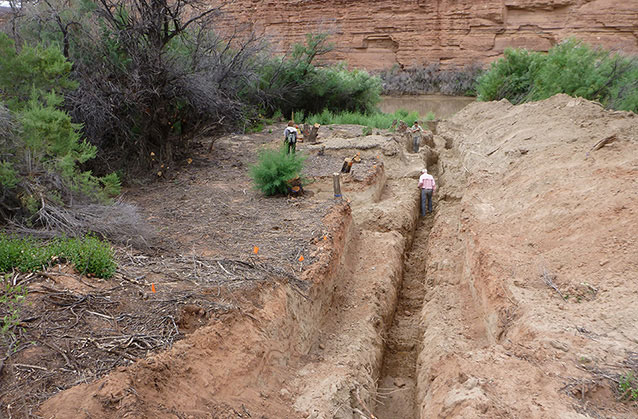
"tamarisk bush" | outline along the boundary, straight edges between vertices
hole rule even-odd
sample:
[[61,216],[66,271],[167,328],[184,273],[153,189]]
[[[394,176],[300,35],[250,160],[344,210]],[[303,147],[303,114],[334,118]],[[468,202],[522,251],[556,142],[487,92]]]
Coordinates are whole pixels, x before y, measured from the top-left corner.
[[288,193],[288,181],[299,176],[302,170],[305,158],[297,154],[287,154],[283,148],[276,150],[267,149],[261,151],[259,155],[258,161],[251,169],[250,173],[257,189],[261,190],[264,194],[268,196]]
[[443,68],[437,63],[408,68],[403,70],[396,66],[379,74],[382,81],[383,93],[395,95],[412,94],[432,94],[436,93],[459,96],[476,96],[476,85],[478,77],[482,74],[483,70],[479,64],[471,64],[464,66],[454,66],[447,68]]
[[479,80],[478,91],[480,100],[498,100],[505,98],[515,104],[528,101],[545,99],[556,94],[561,93],[597,101],[609,108],[623,110],[638,111],[638,59],[603,49],[594,48],[576,39],[569,39],[551,48],[546,54],[522,49],[506,49],[504,57],[493,63],[490,68]]

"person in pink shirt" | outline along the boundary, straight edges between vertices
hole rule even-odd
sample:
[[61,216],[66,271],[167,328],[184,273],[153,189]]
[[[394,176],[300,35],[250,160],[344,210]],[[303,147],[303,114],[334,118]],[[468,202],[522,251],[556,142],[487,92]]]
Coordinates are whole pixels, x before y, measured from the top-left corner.
[[[434,192],[436,188],[436,184],[434,178],[427,173],[427,169],[423,168],[420,175],[418,186],[421,190],[421,217],[425,216],[427,212],[431,212],[432,212],[432,197]],[[427,211],[426,210],[426,199],[427,201]]]

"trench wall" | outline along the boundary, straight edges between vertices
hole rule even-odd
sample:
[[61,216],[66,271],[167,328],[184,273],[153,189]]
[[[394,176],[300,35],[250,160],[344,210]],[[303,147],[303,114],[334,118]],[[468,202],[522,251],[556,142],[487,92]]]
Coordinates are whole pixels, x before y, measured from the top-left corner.
[[[152,355],[95,382],[74,387],[58,394],[43,404],[39,412],[48,417],[75,417],[88,412],[92,417],[117,418],[129,415],[140,417],[172,417],[170,412],[180,412],[198,417],[203,412],[218,408],[250,406],[251,410],[272,417],[318,417],[349,419],[356,417],[356,409],[372,405],[384,349],[384,336],[391,324],[402,279],[403,257],[415,229],[418,204],[414,178],[388,180],[382,165],[378,165],[360,190],[360,199],[353,195],[352,208],[346,202],[336,206],[323,221],[329,233],[327,243],[317,243],[316,260],[297,283],[270,283],[259,289],[257,306],[230,313],[199,329],[168,351]],[[285,389],[284,384],[295,392],[294,397]]]

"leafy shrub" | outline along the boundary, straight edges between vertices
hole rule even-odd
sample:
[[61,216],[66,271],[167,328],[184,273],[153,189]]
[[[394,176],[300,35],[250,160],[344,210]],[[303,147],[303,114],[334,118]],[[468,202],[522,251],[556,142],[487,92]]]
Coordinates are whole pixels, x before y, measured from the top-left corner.
[[464,66],[455,66],[443,68],[443,70],[438,63],[403,69],[396,66],[379,74],[382,81],[383,94],[428,94],[439,93],[449,95],[475,96],[477,80],[484,70],[479,64],[472,64]]
[[547,54],[519,49],[507,49],[503,58],[493,63],[488,71],[479,80],[479,100],[498,100],[505,98],[515,104],[533,100],[542,100],[559,93],[564,93],[570,95],[598,101],[608,108],[625,110],[638,111],[638,60],[602,49],[595,49],[575,39],[569,39],[551,48]]
[[96,148],[81,139],[81,126],[72,122],[69,114],[62,109],[63,98],[58,92],[75,87],[69,76],[71,65],[64,58],[59,50],[52,46],[45,48],[40,45],[33,47],[24,44],[18,51],[14,43],[4,34],[0,34],[0,75],[0,96],[8,105],[6,109],[0,102],[0,114],[6,128],[0,140],[0,195],[3,199],[0,205],[0,222],[12,219],[19,222],[30,219],[45,204],[61,206],[72,201],[93,200],[105,200],[119,192],[119,180],[115,174],[99,178],[86,171],[80,170],[79,166],[96,156]]
[[507,48],[504,53],[504,57],[491,64],[490,69],[479,78],[477,91],[479,100],[483,101],[498,100],[502,98],[507,98],[512,104],[518,104],[526,101],[530,99],[534,80],[545,59],[543,54],[523,49],[517,49]]
[[288,154],[283,148],[279,150],[266,149],[259,152],[258,162],[250,168],[250,173],[257,188],[268,196],[288,193],[288,181],[299,176],[302,170],[305,158],[297,154]]
[[111,248],[107,243],[92,236],[87,236],[83,238],[66,238],[56,239],[47,243],[42,243],[31,237],[21,238],[8,236],[0,233],[0,272],[9,272],[14,269],[23,272],[30,272],[45,269],[55,259],[71,263],[80,273],[89,274],[102,278],[110,278],[115,272],[116,266]]
[[306,105],[303,109],[307,112],[316,112],[326,108],[335,111],[370,112],[374,111],[377,104],[380,100],[381,82],[379,78],[371,75],[367,71],[356,69],[348,70],[343,63],[329,67],[317,69],[317,72],[312,79],[312,84],[304,91],[304,98]]
[[346,112],[334,113],[325,108],[321,113],[308,116],[305,121],[312,124],[317,123],[324,125],[341,124],[348,124],[361,125],[372,128],[381,129],[390,129],[394,121],[402,120],[409,125],[413,124],[415,120],[432,120],[436,117],[431,112],[423,118],[416,112],[411,112],[404,110],[399,110],[393,113],[386,113],[378,112],[366,114],[355,112]]
[[39,96],[55,90],[59,92],[77,87],[77,83],[70,78],[72,64],[66,60],[57,47],[52,45],[47,47],[41,44],[34,45],[24,44],[19,51],[15,47],[14,42],[5,34],[0,34],[0,87],[0,99],[12,110],[19,110],[29,105],[31,99],[42,100]]
[[113,257],[113,252],[109,244],[93,236],[87,236],[83,238],[58,239],[52,243],[53,250],[56,256],[70,262],[79,272],[92,274],[101,278],[109,278],[115,273],[116,267]]

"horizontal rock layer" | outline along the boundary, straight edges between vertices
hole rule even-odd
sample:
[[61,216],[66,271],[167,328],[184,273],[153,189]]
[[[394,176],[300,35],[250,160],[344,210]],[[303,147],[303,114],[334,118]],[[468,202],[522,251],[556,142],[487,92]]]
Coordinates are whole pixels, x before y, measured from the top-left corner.
[[631,54],[638,54],[638,3],[634,0],[416,0],[410,1],[384,0],[331,0],[323,1],[301,0],[235,0],[224,5],[225,15],[222,19],[223,26],[230,29],[239,27],[252,29],[269,40],[277,53],[283,53],[296,43],[303,42],[306,32],[329,32],[336,48],[327,58],[331,61],[347,61],[351,66],[373,70],[389,68],[395,64],[404,67],[440,62],[442,66],[489,62],[502,55],[505,47],[522,47],[543,52],[567,37],[576,37],[594,45],[621,50]]

